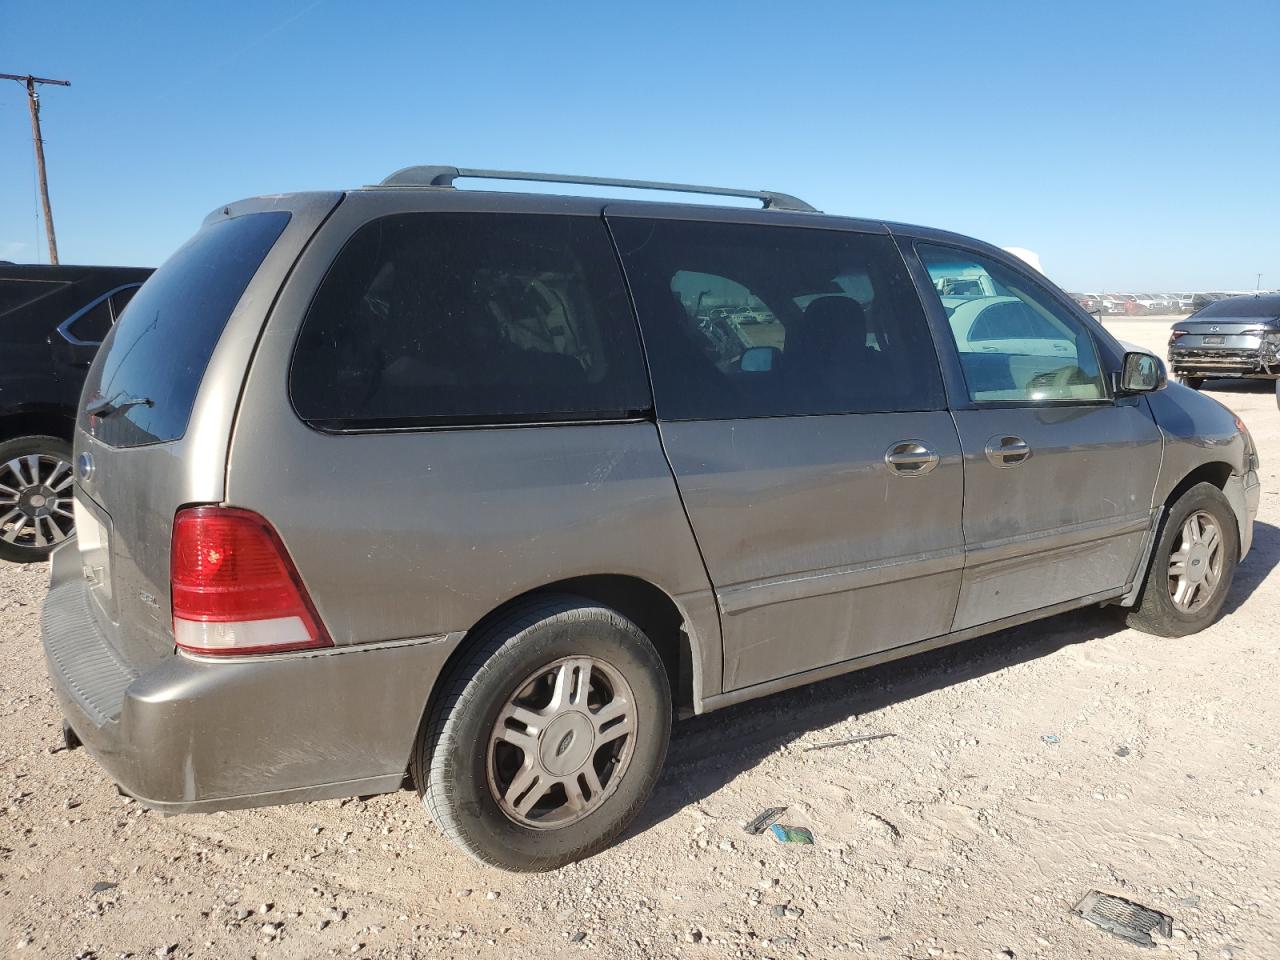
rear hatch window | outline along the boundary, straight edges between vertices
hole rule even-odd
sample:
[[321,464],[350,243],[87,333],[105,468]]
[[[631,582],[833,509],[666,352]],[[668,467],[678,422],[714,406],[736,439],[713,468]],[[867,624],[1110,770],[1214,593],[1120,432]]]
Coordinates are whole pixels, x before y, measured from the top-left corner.
[[270,211],[215,221],[204,227],[151,276],[130,302],[129,308],[105,340],[86,381],[80,426],[108,445],[127,447],[177,440],[185,433],[199,385],[216,344],[245,288],[291,218],[288,212]]
[[1256,318],[1265,319],[1274,319],[1280,316],[1280,301],[1275,298],[1246,298],[1242,297],[1214,301],[1205,306],[1194,315],[1194,320],[1227,319],[1235,318],[1244,319]]

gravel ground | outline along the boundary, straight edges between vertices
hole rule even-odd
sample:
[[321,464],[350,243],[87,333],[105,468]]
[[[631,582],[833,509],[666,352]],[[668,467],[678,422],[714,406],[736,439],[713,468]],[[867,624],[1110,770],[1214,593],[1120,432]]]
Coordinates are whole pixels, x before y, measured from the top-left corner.
[[[84,751],[61,752],[58,717],[39,647],[38,620],[48,570],[0,564],[0,954],[18,957],[573,957],[1118,957],[1147,955],[1068,914],[1083,893],[1098,887],[1172,914],[1175,936],[1158,947],[1175,958],[1280,958],[1280,779],[1277,774],[1280,578],[1272,572],[1280,557],[1280,420],[1268,386],[1230,382],[1212,391],[1247,420],[1263,454],[1264,493],[1253,553],[1241,568],[1222,621],[1201,635],[1169,641],[1127,631],[1111,610],[1076,613],[678,724],[667,770],[641,820],[616,847],[589,861],[540,877],[506,875],[481,868],[443,841],[411,793],[207,816],[162,817],[120,797]],[[771,804],[788,806],[785,822],[811,828],[815,846],[785,845],[743,833],[740,823]],[[1118,335],[1163,350],[1165,324],[1111,323]],[[894,734],[865,744],[807,751],[815,743],[867,733]]]

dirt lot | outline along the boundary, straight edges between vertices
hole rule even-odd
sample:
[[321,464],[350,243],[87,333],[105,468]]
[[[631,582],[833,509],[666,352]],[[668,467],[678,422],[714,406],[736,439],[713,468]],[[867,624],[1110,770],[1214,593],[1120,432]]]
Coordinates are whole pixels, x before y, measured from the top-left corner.
[[[1174,958],[1280,958],[1280,628],[1280,482],[1280,418],[1268,387],[1232,382],[1212,391],[1247,420],[1262,450],[1264,491],[1254,551],[1241,568],[1221,623],[1200,636],[1164,641],[1125,630],[1112,611],[1085,611],[679,724],[666,773],[641,822],[613,850],[545,877],[516,877],[482,869],[445,843],[411,794],[207,816],[163,818],[121,798],[84,751],[59,752],[59,722],[39,647],[38,618],[48,570],[0,565],[0,954],[18,957],[580,957],[1135,957],[1147,954],[1069,915],[1069,907],[1094,887],[1160,908],[1175,918],[1174,938],[1158,946]],[[739,823],[768,805],[788,805],[787,822],[812,828],[816,846],[788,846],[744,835]],[[1118,335],[1162,350],[1167,323],[1112,323]],[[805,751],[813,743],[877,731],[895,736],[855,746]]]

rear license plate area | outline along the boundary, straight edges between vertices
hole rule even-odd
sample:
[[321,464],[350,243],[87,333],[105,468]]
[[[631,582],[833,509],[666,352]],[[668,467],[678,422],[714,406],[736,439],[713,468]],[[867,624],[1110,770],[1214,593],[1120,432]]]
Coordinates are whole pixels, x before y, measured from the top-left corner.
[[91,592],[101,600],[107,610],[111,610],[112,588],[110,561],[110,529],[108,523],[94,510],[84,503],[78,491],[73,502],[78,547],[85,577]]
[[1225,341],[1225,337],[1222,335],[1207,335],[1203,337],[1203,343],[1206,345],[1222,345]]

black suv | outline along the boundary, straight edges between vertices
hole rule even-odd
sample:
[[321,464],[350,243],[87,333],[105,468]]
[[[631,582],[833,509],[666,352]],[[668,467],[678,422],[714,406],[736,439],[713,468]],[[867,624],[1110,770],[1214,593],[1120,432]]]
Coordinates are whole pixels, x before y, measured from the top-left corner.
[[134,294],[152,272],[150,268],[0,264],[0,559],[22,562],[44,559],[56,545],[73,533],[71,440],[81,387],[99,345]]

